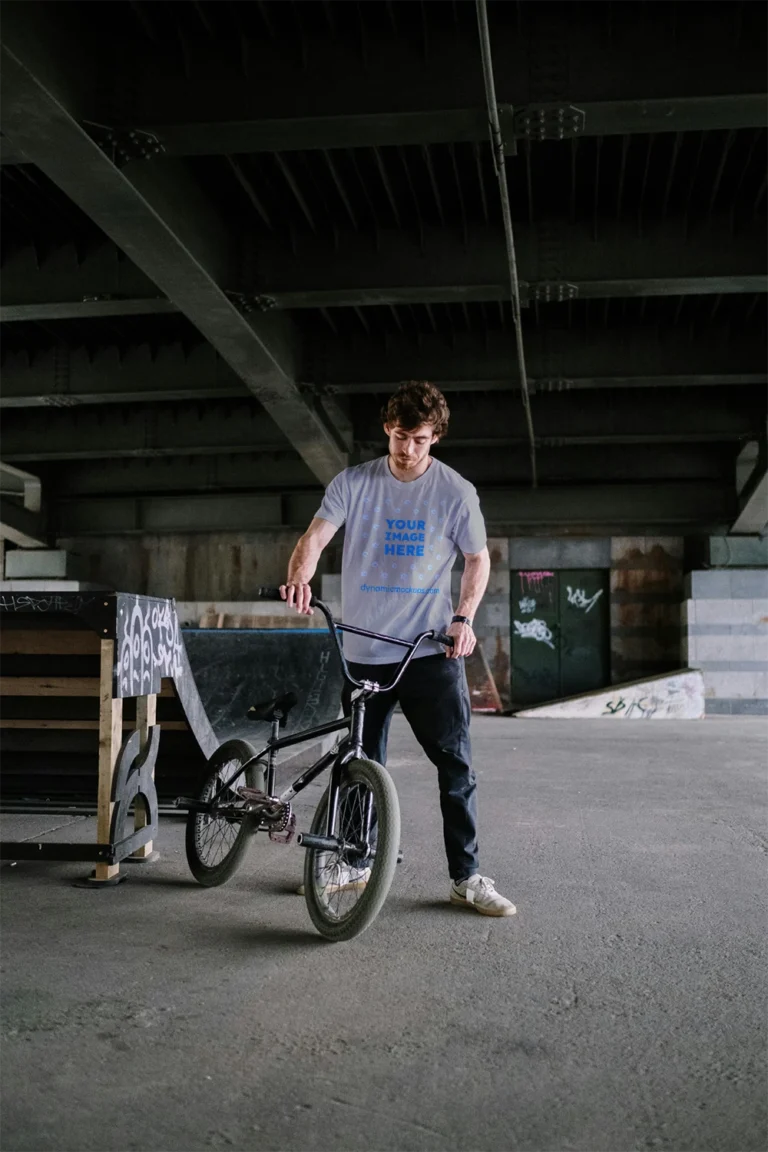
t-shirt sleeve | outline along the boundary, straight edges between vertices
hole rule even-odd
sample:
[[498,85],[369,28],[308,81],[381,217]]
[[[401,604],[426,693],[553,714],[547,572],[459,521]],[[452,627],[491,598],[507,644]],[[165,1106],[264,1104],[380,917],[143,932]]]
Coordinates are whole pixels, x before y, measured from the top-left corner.
[[321,518],[340,528],[344,525],[347,517],[347,487],[344,476],[344,472],[341,472],[331,481],[327,487],[320,507],[316,513],[316,518]]
[[454,542],[463,554],[475,554],[481,551],[486,546],[487,538],[485,525],[476,490],[472,489],[463,501],[460,507],[452,535]]

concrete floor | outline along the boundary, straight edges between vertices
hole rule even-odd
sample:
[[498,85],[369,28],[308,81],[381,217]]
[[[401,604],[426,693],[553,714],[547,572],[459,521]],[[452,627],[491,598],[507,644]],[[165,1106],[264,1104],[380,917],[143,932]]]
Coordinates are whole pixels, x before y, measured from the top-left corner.
[[[132,869],[128,884],[95,893],[70,887],[83,864],[3,865],[2,997],[3,1005],[2,1149],[6,1152],[58,1150],[440,1150],[762,1150],[766,1148],[765,1007],[766,722],[725,718],[697,722],[474,720],[474,742],[480,784],[483,867],[519,905],[516,918],[494,921],[448,905],[435,782],[403,722],[397,718],[390,764],[400,792],[405,856],[383,914],[368,932],[349,945],[329,946],[314,935],[301,898],[291,894],[301,872],[301,850],[256,842],[242,871],[224,888],[203,891],[187,874],[180,821],[163,822],[158,863]],[[39,818],[4,818],[6,838],[35,833]],[[93,835],[92,820],[59,832],[63,838]]]

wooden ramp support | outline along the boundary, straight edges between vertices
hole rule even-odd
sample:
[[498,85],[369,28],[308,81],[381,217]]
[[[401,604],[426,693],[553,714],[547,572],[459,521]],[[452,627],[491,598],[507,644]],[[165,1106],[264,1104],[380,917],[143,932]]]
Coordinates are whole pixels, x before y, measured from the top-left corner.
[[[157,695],[178,697],[187,721],[166,721],[161,727],[191,729],[206,760],[218,744],[192,680],[173,601],[108,592],[90,594],[1,594],[0,599],[0,650],[4,658],[4,674],[0,681],[0,697],[6,700],[0,733],[53,729],[98,734],[97,824],[95,844],[34,842],[0,843],[0,859],[91,860],[95,865],[93,874],[83,882],[89,886],[111,886],[121,881],[120,862],[151,860],[159,821],[154,774],[161,729],[157,722]],[[124,719],[124,700],[135,701],[135,720]],[[79,708],[98,709],[98,719],[79,716],[75,706],[80,699]],[[29,776],[29,795],[35,795],[35,774]],[[76,717],[59,718],[73,709]],[[77,674],[58,675],[63,669]]]

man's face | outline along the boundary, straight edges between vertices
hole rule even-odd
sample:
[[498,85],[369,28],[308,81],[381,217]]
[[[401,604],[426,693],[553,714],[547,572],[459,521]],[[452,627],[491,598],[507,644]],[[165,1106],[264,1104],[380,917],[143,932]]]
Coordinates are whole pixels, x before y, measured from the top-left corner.
[[401,471],[406,471],[416,468],[429,454],[431,446],[439,441],[434,434],[433,425],[425,423],[414,429],[406,430],[398,425],[385,424],[384,428],[389,440],[389,453]]

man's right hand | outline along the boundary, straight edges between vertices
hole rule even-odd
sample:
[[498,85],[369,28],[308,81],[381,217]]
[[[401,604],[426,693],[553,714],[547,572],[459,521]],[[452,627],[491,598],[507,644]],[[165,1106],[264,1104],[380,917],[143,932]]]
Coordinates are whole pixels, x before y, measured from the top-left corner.
[[281,596],[288,606],[294,608],[300,613],[310,615],[314,615],[314,610],[310,605],[312,594],[311,586],[307,583],[289,583],[280,586],[279,590]]

